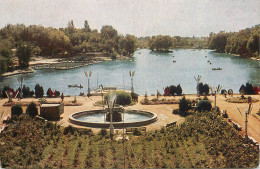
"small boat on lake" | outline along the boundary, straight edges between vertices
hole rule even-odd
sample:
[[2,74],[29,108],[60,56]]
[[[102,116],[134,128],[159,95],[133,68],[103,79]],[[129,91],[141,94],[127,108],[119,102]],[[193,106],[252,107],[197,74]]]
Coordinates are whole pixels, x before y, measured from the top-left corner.
[[74,84],[76,85],[68,85],[68,87],[81,88],[82,88],[84,87],[80,84],[81,85]]
[[174,63],[177,61],[173,60],[173,64]]
[[217,68],[212,68],[212,70],[221,70],[223,69],[219,67]]

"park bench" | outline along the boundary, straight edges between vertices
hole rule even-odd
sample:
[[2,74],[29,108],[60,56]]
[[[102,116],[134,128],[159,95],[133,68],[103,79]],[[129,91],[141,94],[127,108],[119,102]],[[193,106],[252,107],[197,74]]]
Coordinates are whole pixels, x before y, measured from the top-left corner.
[[227,118],[228,118],[227,110],[221,110],[222,117]]
[[46,119],[42,117],[37,115],[36,118],[36,120],[38,120],[42,122],[47,122],[47,120]]
[[0,128],[0,134],[3,130],[4,131],[7,126],[2,126],[2,128]]
[[116,90],[118,88],[116,87],[104,87],[103,90]]
[[143,133],[147,132],[146,131],[146,127],[139,127],[135,128],[136,127],[132,128],[126,128],[126,134],[133,133],[134,131],[134,130],[138,129],[139,130]]
[[4,115],[6,111],[6,108],[2,113],[0,118],[1,120]]
[[233,126],[236,130],[241,131],[242,129],[242,127],[238,124],[233,121],[232,120]]
[[166,128],[173,126],[176,126],[177,122],[178,121],[176,121],[166,124]]
[[259,143],[252,137],[248,136],[249,140],[253,145],[257,145]]
[[7,116],[3,118],[3,123],[7,123],[5,124],[9,123],[10,117],[8,114]]

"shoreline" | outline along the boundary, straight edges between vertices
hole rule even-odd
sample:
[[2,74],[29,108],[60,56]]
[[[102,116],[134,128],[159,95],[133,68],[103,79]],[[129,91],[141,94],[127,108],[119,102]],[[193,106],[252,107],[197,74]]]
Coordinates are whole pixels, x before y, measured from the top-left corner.
[[[111,61],[113,60],[109,57],[101,57],[99,56],[88,58],[88,61],[77,61],[77,59],[75,59],[77,56],[70,58],[70,61],[66,61],[63,59],[57,59],[59,58],[51,59],[41,59],[44,57],[39,57],[33,58],[33,60],[29,62],[29,68],[28,68],[24,70],[16,70],[12,72],[7,72],[1,75],[0,74],[0,78],[4,78],[6,77],[13,76],[17,75],[22,74],[34,73],[36,69],[37,70],[42,68],[34,68],[38,66],[41,67],[47,66],[44,69],[66,70],[68,70],[85,66],[87,66],[100,63],[107,61]],[[76,62],[81,63],[83,64],[81,65],[70,67],[65,67],[57,68],[52,65],[66,63],[78,63]],[[117,55],[116,60],[125,60],[130,59],[133,57],[122,56],[118,56]]]
[[30,67],[25,70],[16,70],[12,72],[8,72],[1,75],[1,78],[12,76],[22,74],[34,73],[36,71]]

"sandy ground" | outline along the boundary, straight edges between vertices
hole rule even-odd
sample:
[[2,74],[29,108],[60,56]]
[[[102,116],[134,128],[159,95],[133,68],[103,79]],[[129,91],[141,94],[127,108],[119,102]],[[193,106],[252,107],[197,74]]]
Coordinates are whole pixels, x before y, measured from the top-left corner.
[[55,59],[49,59],[42,57],[34,57],[29,63],[30,66],[34,65],[43,64],[49,64],[58,63],[59,59],[53,58]]
[[[172,104],[150,105],[142,105],[138,102],[136,105],[130,106],[125,107],[125,109],[137,109],[151,111],[157,114],[158,120],[154,123],[146,126],[148,131],[151,130],[159,129],[168,123],[178,120],[177,125],[183,122],[184,118],[177,115],[172,114],[172,110],[178,108],[178,104]],[[68,120],[69,116],[74,113],[80,111],[89,110],[93,110],[102,109],[102,107],[96,106],[93,104],[97,101],[101,101],[101,96],[83,97],[77,96],[77,102],[82,103],[82,106],[64,106],[64,112],[61,116],[62,120],[58,122],[60,124],[64,126],[73,125],[71,126],[80,127],[70,123]],[[221,109],[226,110],[230,118],[235,122],[241,125],[243,130],[242,130],[241,134],[244,134],[245,124],[245,117],[244,113],[248,108],[248,104],[246,103],[241,104],[225,102],[226,98],[221,95],[217,95],[217,104]],[[260,120],[252,115],[258,112],[260,108],[260,101],[253,104],[252,113],[248,117],[248,135],[260,142]],[[0,121],[0,128],[2,124],[2,120],[5,116],[10,115],[11,107],[7,106],[1,106],[9,100],[3,98],[0,102],[0,118],[3,111],[6,110],[4,117]],[[64,102],[70,102],[74,100],[74,97],[65,97]],[[31,101],[37,101],[37,99],[31,98],[22,99],[22,101],[30,102]],[[195,95],[186,95],[186,98],[191,99],[195,99],[198,97]],[[48,98],[47,101],[60,101],[60,98]],[[254,95],[250,97],[260,100],[260,95]],[[214,101],[214,96],[207,96],[210,100]],[[100,131],[100,129],[93,129],[94,133]],[[143,96],[139,96],[139,101],[143,99]],[[155,98],[155,96],[149,96],[148,99]],[[242,113],[242,116],[237,109],[238,107]],[[173,97],[165,97],[167,99],[173,99]],[[181,99],[179,96],[174,99]],[[234,95],[234,97],[238,97],[240,95]],[[25,113],[26,107],[23,107]],[[159,99],[164,98],[162,95]],[[14,101],[18,101],[15,98]],[[214,105],[214,102],[211,103]]]

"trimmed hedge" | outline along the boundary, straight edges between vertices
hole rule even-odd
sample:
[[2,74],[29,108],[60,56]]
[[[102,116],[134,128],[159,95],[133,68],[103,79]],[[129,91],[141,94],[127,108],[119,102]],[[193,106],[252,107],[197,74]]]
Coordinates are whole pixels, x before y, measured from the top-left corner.
[[37,107],[35,103],[31,102],[28,106],[26,112],[29,116],[34,117],[37,115],[38,115],[38,111]]
[[205,111],[209,111],[213,108],[212,107],[211,103],[207,100],[200,100],[198,104],[197,109],[199,112]]
[[110,94],[113,95],[111,94],[115,94],[116,96],[116,104],[123,105],[127,105],[131,104],[131,99],[132,101],[131,94],[123,91],[114,91],[106,93],[104,97],[106,101],[107,101]]
[[20,116],[23,112],[22,107],[18,104],[14,105],[11,107],[11,117],[13,118],[15,116]]

